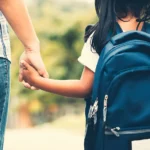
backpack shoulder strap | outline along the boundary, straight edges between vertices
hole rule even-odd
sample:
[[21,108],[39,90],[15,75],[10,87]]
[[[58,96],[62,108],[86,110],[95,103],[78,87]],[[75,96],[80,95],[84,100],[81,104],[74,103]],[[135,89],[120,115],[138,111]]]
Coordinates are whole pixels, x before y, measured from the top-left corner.
[[[114,36],[123,32],[123,31],[118,23],[116,21],[116,34]],[[107,38],[108,42],[111,38],[112,36],[112,31],[111,29],[108,33]]]
[[[141,29],[145,32],[150,34],[150,23],[146,22],[144,25],[143,29]],[[123,32],[123,31],[118,23],[115,24],[117,24],[116,29],[116,33],[119,34]]]
[[[109,42],[111,38],[112,32],[111,30],[110,30],[107,36],[107,37],[108,42],[105,46],[105,50],[103,49],[101,54],[100,55],[99,61],[98,61],[97,65],[96,69],[97,67],[96,72],[98,73],[95,73],[94,81],[93,85],[92,94],[92,102],[93,104],[96,100],[97,92],[98,92],[97,90],[98,84],[99,76],[101,69],[100,69],[102,65],[103,61],[101,61],[103,58],[104,52],[107,48],[106,49],[106,45],[108,45]],[[123,32],[123,31],[118,23],[116,21],[116,34],[114,35],[117,35]]]
[[117,21],[116,23],[116,34],[119,34],[123,32],[123,31],[119,24],[118,23]]
[[145,23],[144,26],[144,32],[149,33],[150,35],[150,23]]

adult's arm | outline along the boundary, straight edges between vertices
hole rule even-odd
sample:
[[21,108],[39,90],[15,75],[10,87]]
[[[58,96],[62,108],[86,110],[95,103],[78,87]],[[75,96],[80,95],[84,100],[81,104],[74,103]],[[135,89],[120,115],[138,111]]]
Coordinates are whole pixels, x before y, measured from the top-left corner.
[[[23,0],[0,0],[0,9],[4,15],[14,31],[24,46],[25,50],[20,59],[26,61],[33,66],[34,66],[41,76],[46,77],[48,76],[48,73],[46,71],[45,67],[41,58],[40,51],[40,45],[39,41],[37,37],[34,29],[30,18],[26,7]],[[20,65],[20,81],[24,80],[23,79],[22,73],[22,68]]]
[[26,7],[23,0],[0,0],[0,9],[13,29],[16,34],[20,40],[23,44],[25,48],[25,50],[33,50],[33,49],[38,51],[39,49],[39,41],[37,37],[32,24]]

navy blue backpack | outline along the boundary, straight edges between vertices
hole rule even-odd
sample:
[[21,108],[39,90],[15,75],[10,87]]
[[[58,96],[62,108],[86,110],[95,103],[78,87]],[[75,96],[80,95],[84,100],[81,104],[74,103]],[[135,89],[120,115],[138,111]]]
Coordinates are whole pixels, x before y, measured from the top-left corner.
[[[117,35],[111,38],[111,40],[107,43],[103,49],[98,62],[96,70],[95,75],[92,93],[92,100],[87,99],[86,112],[87,122],[86,120],[87,126],[84,145],[85,150],[133,150],[132,143],[135,141],[140,141],[144,139],[150,139],[150,23],[145,23],[142,31],[131,31],[123,33],[118,24],[117,31]],[[141,150],[145,150],[144,148]]]

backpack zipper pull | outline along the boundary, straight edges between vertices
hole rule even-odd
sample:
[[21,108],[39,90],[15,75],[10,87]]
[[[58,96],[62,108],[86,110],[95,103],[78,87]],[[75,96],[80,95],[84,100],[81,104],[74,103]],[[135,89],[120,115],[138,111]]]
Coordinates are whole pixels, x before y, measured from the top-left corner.
[[[114,135],[118,137],[120,136],[119,133],[117,132],[118,131],[120,130],[120,127],[116,127],[116,128],[111,129],[111,131]],[[116,131],[116,130],[118,130]]]
[[105,95],[104,99],[104,103],[103,114],[103,118],[104,124],[106,122],[107,110],[108,97],[108,95]]
[[89,119],[93,118],[96,113],[97,113],[98,109],[98,98],[97,98],[92,107],[91,105],[90,108],[88,116]]
[[120,131],[120,127],[110,128],[111,127],[106,127],[106,129],[110,131],[117,137],[121,136],[120,135],[118,131]]
[[107,106],[108,95],[105,95],[104,102],[104,107],[108,107]]

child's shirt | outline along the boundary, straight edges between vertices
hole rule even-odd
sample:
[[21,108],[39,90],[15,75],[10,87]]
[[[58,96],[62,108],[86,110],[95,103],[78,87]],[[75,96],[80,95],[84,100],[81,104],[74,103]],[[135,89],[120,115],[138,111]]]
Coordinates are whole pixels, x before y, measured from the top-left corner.
[[81,55],[78,59],[78,60],[81,64],[85,66],[94,72],[95,72],[96,67],[98,62],[99,56],[93,48],[92,49],[91,43],[92,37],[90,36],[87,41],[87,43],[86,41],[81,52]]
[[[85,66],[94,72],[95,72],[99,57],[99,56],[93,48],[92,49],[91,42],[93,34],[92,33],[90,37],[89,37],[87,41],[84,45],[82,50],[81,55],[78,59],[78,60],[81,64]],[[117,22],[117,24],[119,29],[123,32],[125,32],[120,26]],[[89,26],[88,25],[86,30],[88,30],[88,27],[91,27]]]

